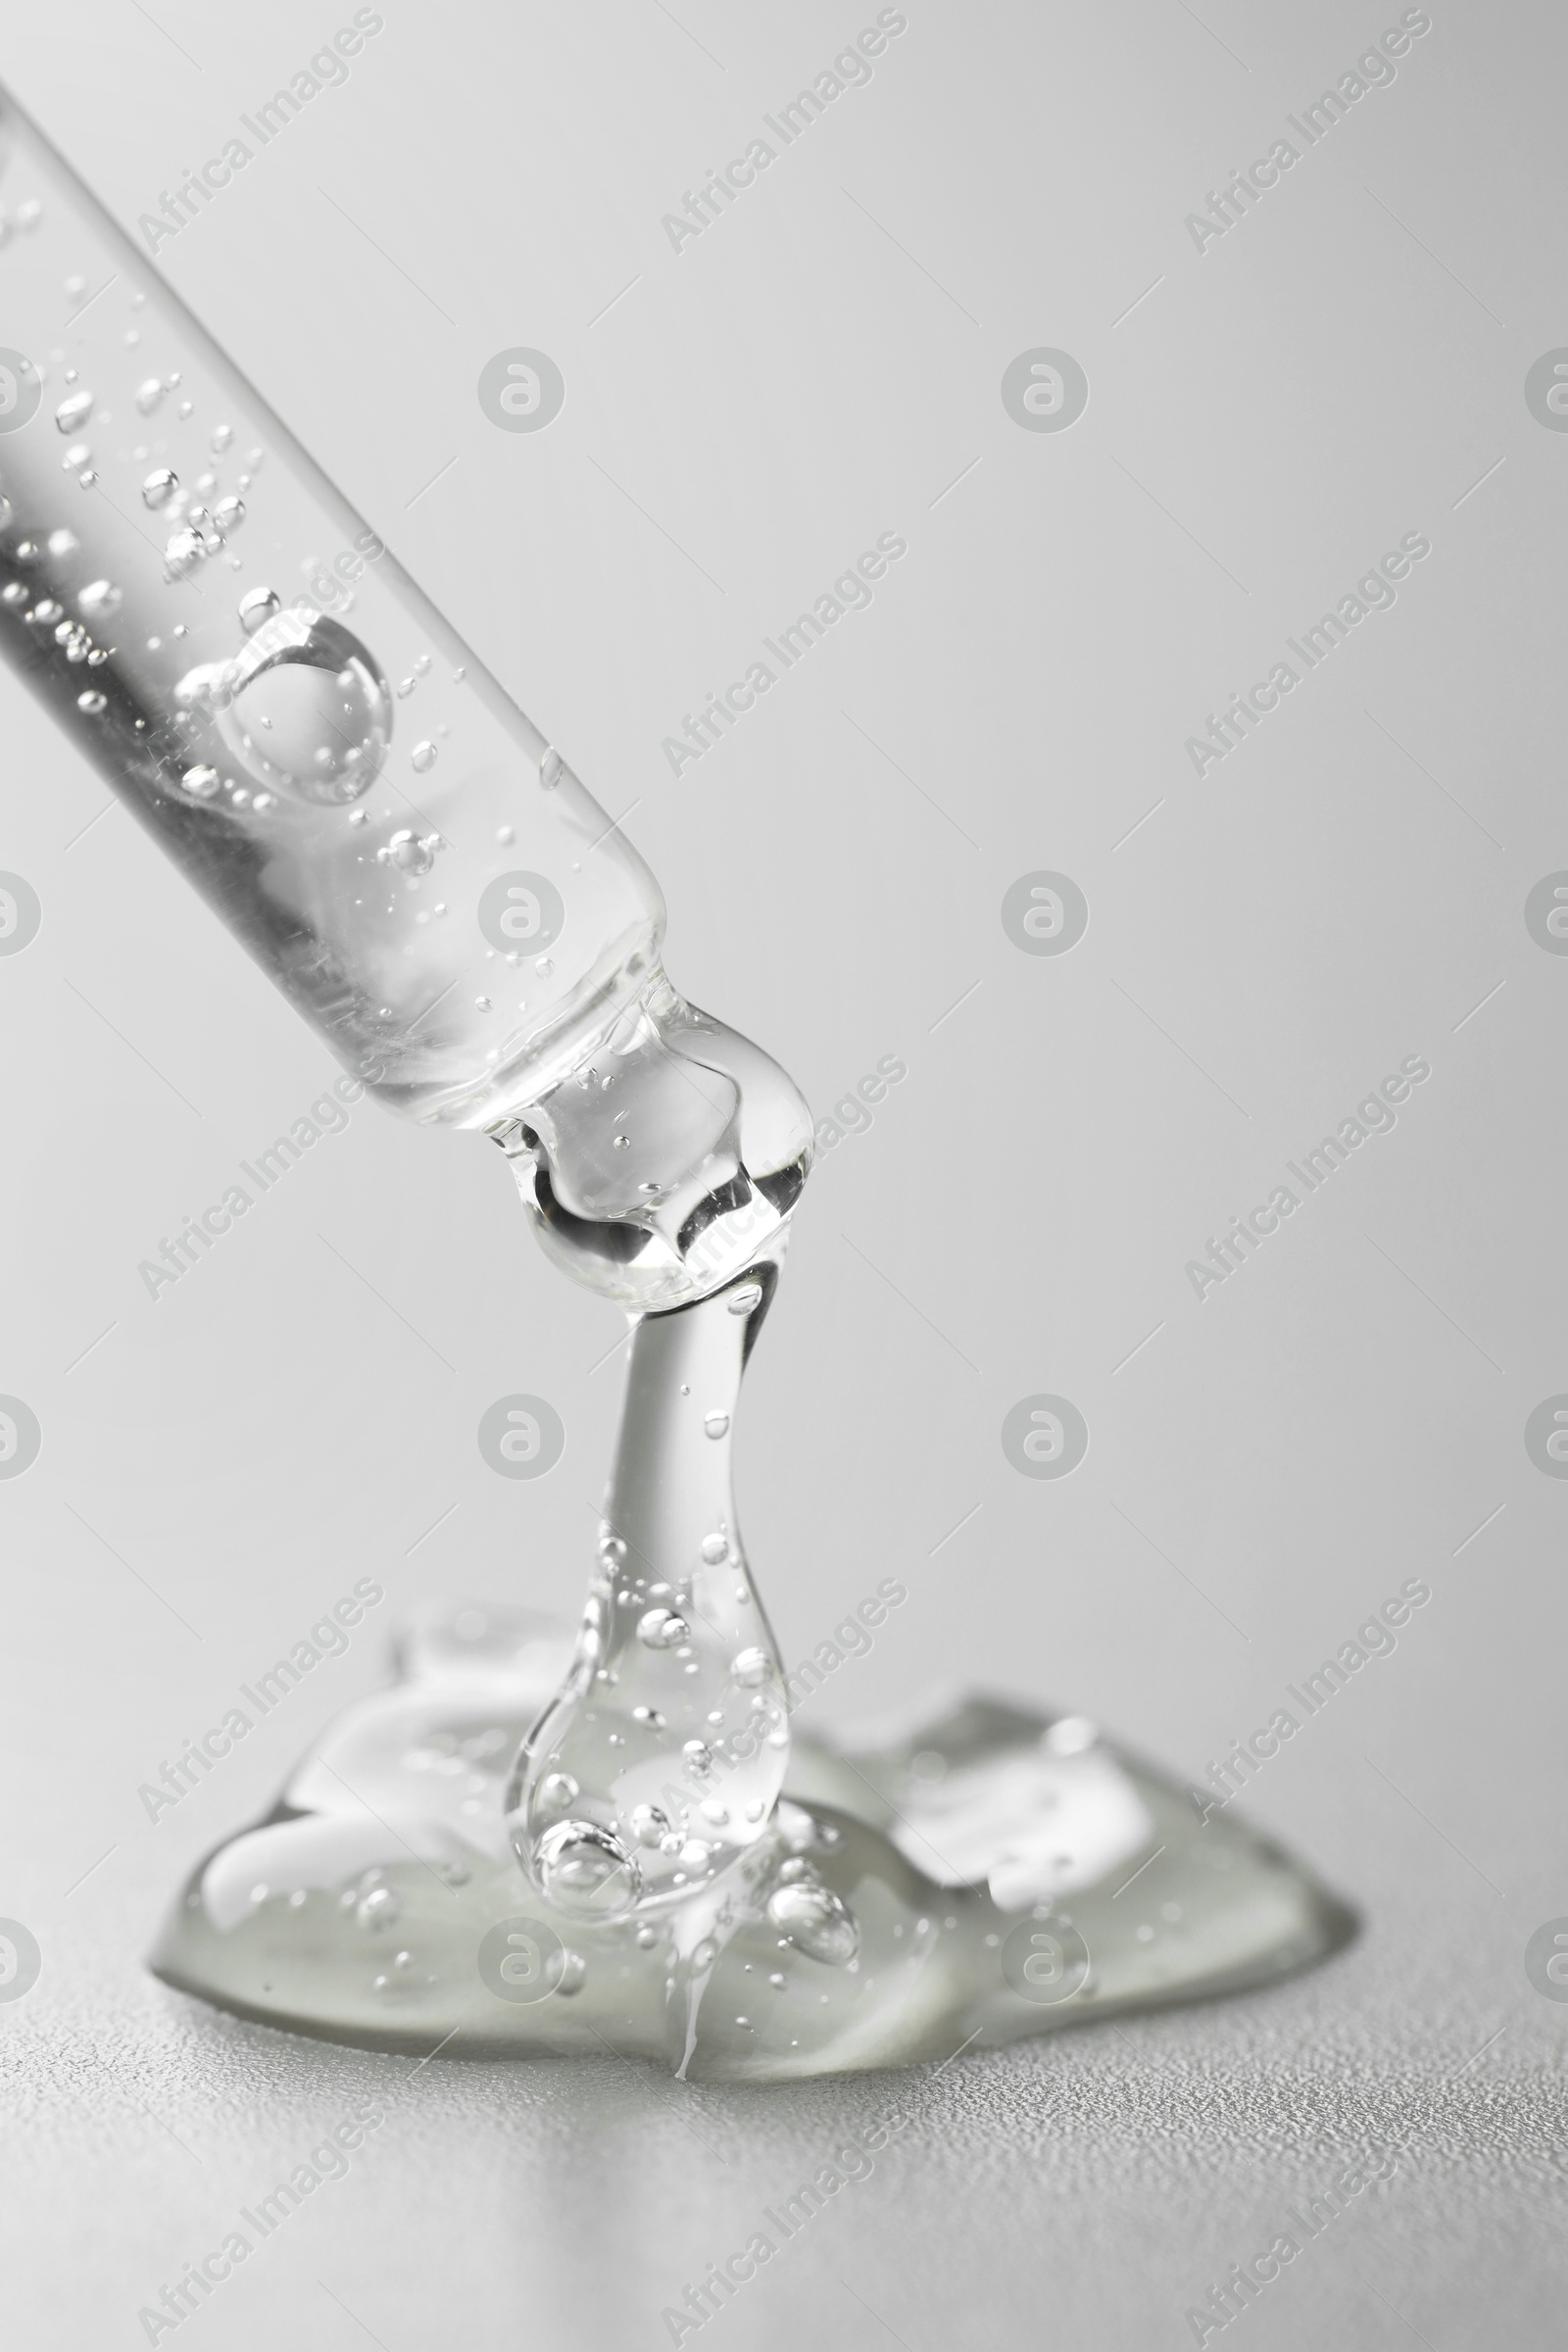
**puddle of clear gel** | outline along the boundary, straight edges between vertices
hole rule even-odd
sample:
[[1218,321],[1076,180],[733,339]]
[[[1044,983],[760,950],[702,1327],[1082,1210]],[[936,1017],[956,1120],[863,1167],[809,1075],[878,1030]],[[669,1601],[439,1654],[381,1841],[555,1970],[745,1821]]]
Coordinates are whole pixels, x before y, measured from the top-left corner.
[[650,2057],[694,2080],[769,2082],[906,2065],[999,2044],[1090,2018],[1267,1984],[1329,1953],[1352,1932],[1348,1914],[1272,1844],[1227,1811],[1201,1819],[1189,1793],[1098,1738],[1089,1723],[972,1698],[845,1753],[796,1738],[784,1794],[764,1830],[723,1873],[672,1906],[605,1921],[553,1907],[520,1873],[509,1829],[509,1785],[519,1744],[566,1675],[572,1645],[552,1624],[474,1607],[418,1624],[402,1639],[399,1684],[341,1716],[296,1771],[271,1818],[223,1844],[191,1878],[151,1959],[164,1981],[248,2018],[359,2045],[448,2055],[617,2054]]
[[937,2060],[1099,2014],[1268,1982],[1326,1953],[1348,1932],[1345,1913],[1273,1846],[1101,1741],[1087,1722],[968,1701],[851,1752],[792,1740],[779,1656],[745,1558],[731,1491],[730,1452],[742,1373],[772,1296],[809,1148],[809,1115],[782,1071],[659,982],[593,1060],[498,1132],[543,1244],[556,1262],[634,1315],[625,1406],[585,1615],[572,1644],[552,1629],[482,1609],[425,1622],[404,1641],[399,1685],[341,1717],[298,1768],[271,1818],[224,1843],[193,1877],[152,1958],[166,1981],[252,2018],[335,2039],[431,2054],[619,2052],[705,2080],[776,2081]]

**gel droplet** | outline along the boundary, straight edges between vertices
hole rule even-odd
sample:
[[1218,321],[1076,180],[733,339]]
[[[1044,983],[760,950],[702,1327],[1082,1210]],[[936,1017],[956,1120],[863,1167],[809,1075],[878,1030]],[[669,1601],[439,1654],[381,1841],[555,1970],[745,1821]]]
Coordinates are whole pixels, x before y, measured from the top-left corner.
[[416,773],[425,773],[434,765],[437,754],[435,745],[428,741],[422,741],[415,747],[411,756],[412,765]]
[[409,827],[393,832],[383,851],[377,853],[378,859],[395,865],[402,871],[414,875],[421,875],[430,871],[434,862],[435,837],[421,837]]
[[260,586],[248,592],[242,599],[238,608],[238,615],[241,625],[247,636],[254,635],[264,623],[280,610],[280,600],[276,592],[268,587]]
[[178,488],[178,477],[171,468],[163,467],[150,472],[142,483],[142,497],[144,505],[150,510],[159,511],[172,500]]
[[250,646],[221,670],[211,698],[220,710],[219,725],[225,742],[256,782],[289,791],[310,802],[330,804],[358,800],[369,787],[379,770],[391,736],[391,699],[384,679],[367,649],[341,623],[285,611],[258,628]]
[[705,1416],[704,1427],[706,1435],[712,1440],[722,1439],[727,1433],[730,1425],[729,1415],[722,1411],[711,1411]]
[[392,1889],[382,1886],[369,1891],[359,1903],[356,1910],[356,1919],[361,1927],[373,1931],[389,1927],[397,1921],[401,1913],[399,1898]]
[[641,1886],[640,1875],[633,1857],[612,1833],[591,1822],[570,1819],[546,1831],[533,1849],[532,1872],[543,1893],[561,1909],[581,1916],[612,1918],[634,1907]]
[[167,567],[172,574],[177,577],[188,577],[207,557],[208,551],[206,543],[200,532],[189,528],[181,528],[171,536],[165,551]]
[[656,1607],[645,1612],[638,1622],[637,1637],[646,1647],[658,1650],[672,1649],[690,1639],[690,1629],[686,1621],[677,1614],[663,1607]]
[[794,1946],[811,1958],[828,1965],[845,1965],[856,1956],[859,1943],[858,1928],[853,1914],[833,1890],[812,1880],[803,1879],[777,1886],[766,1904],[767,1919]]

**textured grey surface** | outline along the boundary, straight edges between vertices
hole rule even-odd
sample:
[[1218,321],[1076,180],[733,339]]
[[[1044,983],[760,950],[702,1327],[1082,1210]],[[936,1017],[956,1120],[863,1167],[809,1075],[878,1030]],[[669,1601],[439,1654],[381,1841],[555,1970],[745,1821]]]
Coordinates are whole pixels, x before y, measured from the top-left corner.
[[[1249,2335],[1270,2346],[1393,2343],[1404,2333],[1390,2304],[1433,2346],[1558,2342],[1563,2294],[1561,2079],[1551,2045],[1506,1998],[1485,2013],[1512,2030],[1466,2070],[1482,2035],[1449,1969],[1416,1971],[1417,1934],[1393,1924],[1314,1980],[1245,2003],[1062,2035],[943,2069],[775,2091],[690,2090],[631,2065],[426,2066],[304,2044],[209,2015],[125,1974],[110,1993],[86,1984],[34,2009],[36,2038],[24,2047],[25,2177],[8,2195],[28,2217],[23,2273],[39,2278],[31,2341],[131,2341],[134,2307],[221,2237],[341,2117],[370,2097],[388,2116],[341,2180],[326,2181],[220,2291],[191,2329],[247,2349],[284,2336],[307,2352],[337,2352],[364,2326],[392,2352],[455,2332],[479,2345],[667,2342],[660,2317],[709,2266],[741,2248],[871,2113],[892,2103],[908,2122],[864,2177],[843,2188],[710,2326],[746,2344],[904,2342],[914,2348],[1041,2330],[1114,2349],[1193,2340],[1182,2316],[1235,2261],[1257,2255],[1372,2142],[1396,2152],[1392,2173],[1332,2222],[1247,2315]],[[1411,1919],[1434,1920],[1429,1891],[1411,1888]],[[42,2315],[65,2304],[71,2326],[55,2337]]]
[[[1566,28],[1544,5],[1434,6],[1432,32],[1223,241],[1196,251],[1183,217],[1399,17],[1397,8],[909,6],[909,31],[718,224],[675,255],[660,219],[876,12],[614,0],[578,12],[412,5],[159,262],[614,813],[663,880],[676,983],[777,1054],[822,1114],[888,1053],[910,1074],[818,1167],[747,1400],[738,1466],[750,1545],[792,1664],[894,1568],[911,1598],[812,1707],[845,1722],[946,1680],[1086,1708],[1172,1766],[1198,1775],[1412,1576],[1433,1600],[1258,1776],[1250,1807],[1364,1912],[1363,1937],[1320,1974],[1267,1994],[877,2082],[733,2095],[616,2067],[401,2067],[235,2026],[150,1984],[137,1959],[189,1862],[267,1800],[313,1728],[375,1680],[394,1610],[460,1591],[573,1605],[615,1412],[614,1317],[534,1256],[497,1154],[361,1112],[179,1289],[149,1301],[136,1263],[321,1089],[325,1057],[17,690],[1,678],[0,861],[38,889],[44,929],[0,970],[6,1254],[0,1383],[38,1410],[45,1451],[1,1496],[5,1827],[0,1902],[44,1947],[39,1984],[0,2013],[8,2305],[24,2344],[140,2343],[137,2309],[364,2097],[396,2098],[379,2132],[187,2324],[190,2342],[315,2351],[668,2342],[661,2312],[890,2097],[907,2128],[704,2332],[742,2345],[1071,2341],[1108,2352],[1194,2341],[1184,2311],[1378,2136],[1398,2159],[1235,2324],[1252,2344],[1539,2348],[1561,2339],[1563,2028],[1523,1973],[1527,1938],[1568,1907],[1560,1803],[1563,1506],[1520,1442],[1527,1413],[1567,1387],[1562,960],[1526,934],[1525,895],[1568,859],[1561,802],[1564,436],[1527,412],[1525,370],[1568,338],[1559,121]],[[7,24],[3,73],[128,226],[352,13],[101,1]],[[897,576],[678,783],[659,748],[679,717],[888,528],[910,540]],[[149,1823],[136,1788],[367,1571],[388,1587],[384,1612],[174,1812]],[[1199,1303],[1182,1266],[1407,1054],[1433,1078],[1241,1275]],[[1409,530],[1434,552],[1246,745],[1197,780],[1184,739]],[[568,1450],[536,1486],[493,1479],[472,1438],[484,1406],[519,1388],[557,1402]],[[1093,1432],[1087,1461],[1059,1485],[1015,1477],[997,1441],[1007,1408],[1040,1390],[1072,1396]],[[550,350],[569,389],[547,434],[497,435],[474,397],[483,364],[514,344]],[[998,398],[1004,368],[1037,345],[1072,351],[1092,397],[1069,433],[1021,433]],[[1092,920],[1068,957],[1019,956],[997,911],[1017,875],[1071,873]]]

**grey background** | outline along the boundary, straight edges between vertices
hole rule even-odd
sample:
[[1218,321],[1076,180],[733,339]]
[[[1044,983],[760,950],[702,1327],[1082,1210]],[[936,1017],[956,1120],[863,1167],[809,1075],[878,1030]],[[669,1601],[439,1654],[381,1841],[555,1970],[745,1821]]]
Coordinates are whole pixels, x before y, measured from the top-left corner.
[[[1527,1984],[1525,1941],[1568,1906],[1560,1797],[1563,1488],[1525,1456],[1526,1415],[1568,1382],[1560,1191],[1564,963],[1525,932],[1527,891],[1568,858],[1562,805],[1564,438],[1527,413],[1525,370],[1568,336],[1558,15],[1436,1],[1432,32],[1239,226],[1200,256],[1183,219],[1395,22],[1396,7],[909,5],[907,33],[710,232],[673,254],[660,220],[875,16],[871,7],[387,7],[384,32],[160,260],[174,283],[628,829],[663,881],[676,984],[779,1055],[820,1113],[888,1053],[909,1076],[816,1170],[745,1410],[739,1468],[748,1537],[791,1664],[890,1571],[912,1598],[811,1706],[819,1727],[866,1722],[925,1689],[979,1685],[1083,1708],[1180,1770],[1199,1773],[1413,1574],[1434,1600],[1260,1777],[1250,1807],[1365,1911],[1364,1937],[1325,1971],[1270,1994],[861,2083],[693,2092],[637,2068],[407,2066],[249,2030],[163,1991],[138,1960],[183,1869],[258,1806],[329,1713],[378,1683],[395,1611],[468,1592],[574,1610],[616,1409],[616,1317],[536,1255],[498,1153],[361,1109],[178,1288],[149,1301],[136,1263],[322,1090],[324,1054],[13,683],[0,678],[0,859],[40,893],[40,936],[0,969],[8,1134],[0,1383],[38,1411],[43,1454],[0,1493],[5,1583],[3,1910],[38,1936],[44,1975],[0,2020],[11,2097],[8,2294],[28,2342],[141,2342],[135,2313],[360,2097],[398,2094],[384,2130],[189,2326],[236,2348],[666,2342],[659,2312],[889,2097],[910,2120],[899,2142],[712,2325],[732,2345],[1191,2342],[1183,2311],[1378,2134],[1401,2159],[1247,2315],[1253,2345],[1548,2343],[1561,2306],[1562,2008]],[[4,74],[127,225],[353,13],[103,1],[8,23]],[[364,1573],[389,1591],[355,1642],[155,1828],[135,1789]],[[886,529],[910,543],[876,594],[677,783],[660,741]],[[1408,1054],[1434,1076],[1321,1196],[1200,1305],[1182,1266]],[[1409,530],[1434,544],[1399,594],[1200,783],[1184,740]],[[474,1443],[483,1408],[515,1390],[555,1402],[568,1445],[547,1479],[498,1479]],[[1015,1476],[998,1441],[1007,1407],[1041,1390],[1077,1402],[1092,1445],[1068,1480]],[[551,353],[568,391],[548,432],[497,432],[474,393],[485,361],[515,344]],[[1092,396],[1068,433],[1019,431],[998,391],[1007,362],[1038,344],[1074,354]],[[1004,892],[1041,866],[1077,880],[1092,920],[1068,956],[1020,955],[1001,929]]]

